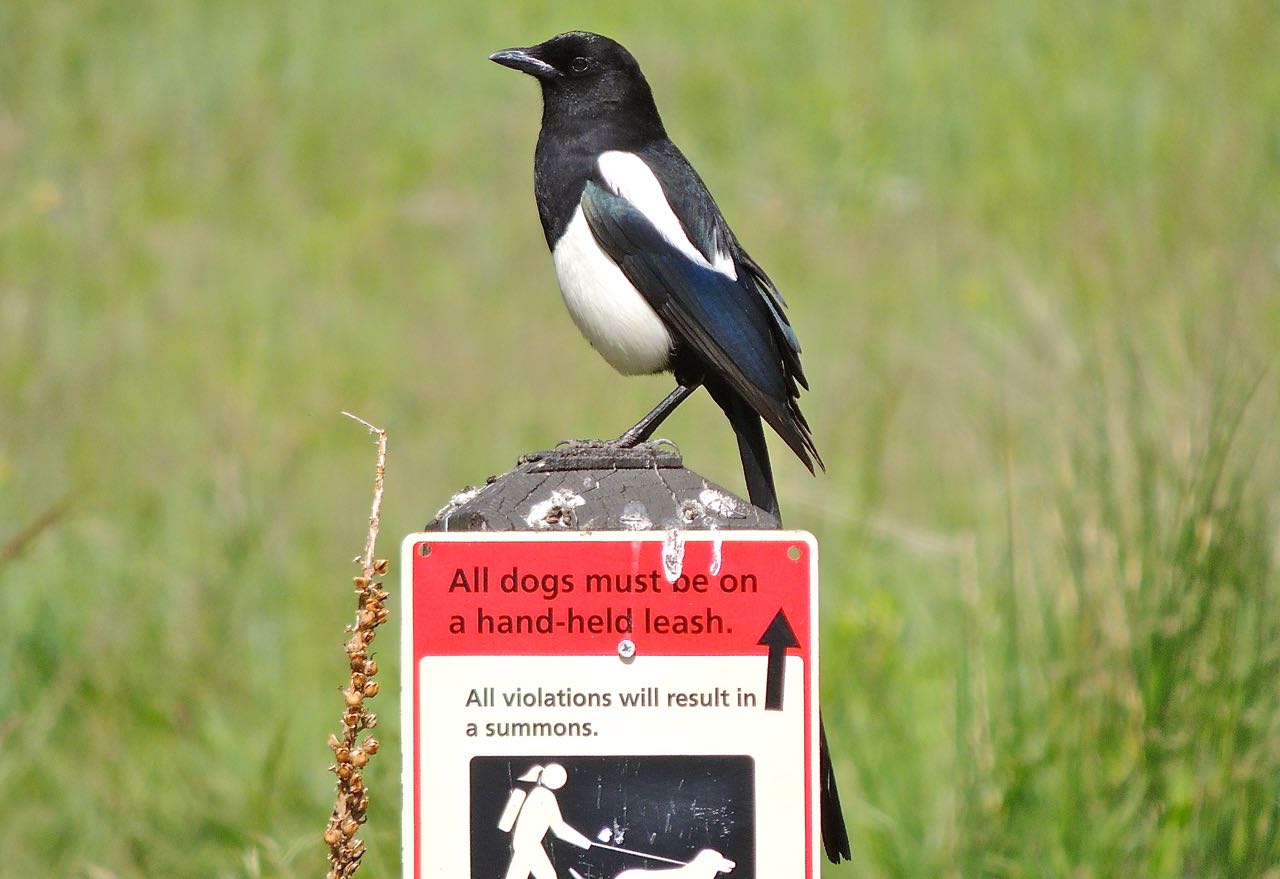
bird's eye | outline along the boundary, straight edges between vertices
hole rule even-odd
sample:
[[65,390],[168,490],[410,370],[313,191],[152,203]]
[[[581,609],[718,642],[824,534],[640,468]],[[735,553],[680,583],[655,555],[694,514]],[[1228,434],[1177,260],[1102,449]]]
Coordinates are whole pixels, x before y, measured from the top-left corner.
[[590,63],[588,59],[584,57],[577,57],[572,60],[570,67],[572,72],[581,74],[587,71],[590,65]]

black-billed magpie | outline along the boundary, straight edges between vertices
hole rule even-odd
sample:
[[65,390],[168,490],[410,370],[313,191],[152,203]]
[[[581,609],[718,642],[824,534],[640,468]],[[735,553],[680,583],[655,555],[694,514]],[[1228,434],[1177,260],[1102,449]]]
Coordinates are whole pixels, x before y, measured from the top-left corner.
[[539,79],[545,108],[535,156],[535,196],[563,297],[576,324],[596,350],[619,372],[629,375],[673,371],[678,385],[675,391],[617,441],[627,446],[643,440],[696,388],[703,384],[727,415],[737,435],[750,500],[777,516],[779,511],[761,420],[767,421],[811,471],[822,463],[796,399],[806,385],[797,338],[783,311],[784,301],[764,271],[741,247],[700,177],[666,134],[648,84],[631,54],[617,42],[595,34],[571,31],[533,47],[500,51],[490,59]]
[[[807,390],[797,337],[784,313],[785,302],[762,268],[742,248],[698,174],[666,134],[649,86],[633,56],[620,43],[596,34],[571,31],[531,47],[506,49],[490,56],[491,60],[537,78],[545,104],[535,155],[535,198],[563,297],[579,330],[612,367],[627,375],[673,371],[678,387],[616,442],[626,447],[645,440],[676,407],[702,384],[724,411],[736,433],[750,501],[778,517],[779,509],[761,420],[768,422],[811,472],[823,464],[797,402],[801,386]],[[825,852],[834,863],[851,855],[824,730],[820,734],[821,823]]]

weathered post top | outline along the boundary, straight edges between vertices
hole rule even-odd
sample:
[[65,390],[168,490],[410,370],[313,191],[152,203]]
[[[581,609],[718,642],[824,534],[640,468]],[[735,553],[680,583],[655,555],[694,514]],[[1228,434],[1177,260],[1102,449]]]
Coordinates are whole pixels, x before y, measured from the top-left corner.
[[483,486],[459,491],[424,529],[428,531],[501,531],[688,530],[733,529],[770,530],[779,528],[779,522],[767,512],[683,466],[680,454],[662,443],[645,443],[625,450],[599,443],[576,442],[551,450],[522,455],[514,469],[489,479]]

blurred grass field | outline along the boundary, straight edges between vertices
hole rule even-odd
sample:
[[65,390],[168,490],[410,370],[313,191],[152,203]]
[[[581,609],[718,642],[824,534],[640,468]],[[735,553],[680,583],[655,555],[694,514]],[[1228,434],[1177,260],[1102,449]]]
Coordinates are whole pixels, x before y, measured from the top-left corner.
[[[0,4],[0,600],[0,753],[5,877],[321,876],[332,787],[325,739],[340,716],[341,640],[370,494],[372,443],[337,412],[347,408],[390,430],[383,556],[454,492],[563,437],[616,435],[668,389],[667,378],[620,381],[579,338],[560,303],[531,198],[532,151],[540,113],[535,85],[486,61],[487,53],[577,27],[616,35],[643,62],[672,135],[702,172],[740,236],[788,296],[814,390],[802,401],[831,472],[814,480],[774,445],[787,524],[815,531],[823,550],[824,697],[856,858],[828,875],[926,877],[1280,877],[1280,105],[1280,14],[1272,2],[709,4],[586,4],[7,2]],[[396,668],[386,667],[365,877],[397,876],[399,866]],[[700,395],[665,428],[692,467],[740,491],[735,448],[718,412]],[[378,643],[393,656],[396,625]]]

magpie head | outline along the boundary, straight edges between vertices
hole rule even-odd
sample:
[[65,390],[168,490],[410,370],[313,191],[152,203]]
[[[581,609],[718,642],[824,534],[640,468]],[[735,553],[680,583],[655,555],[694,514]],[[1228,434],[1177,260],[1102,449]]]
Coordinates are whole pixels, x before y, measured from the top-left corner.
[[535,77],[540,83],[547,109],[557,108],[575,114],[584,112],[594,115],[619,107],[630,109],[645,116],[656,115],[651,92],[637,62],[628,50],[616,41],[594,33],[576,31],[561,34],[535,46],[502,50],[490,56],[492,61]]

